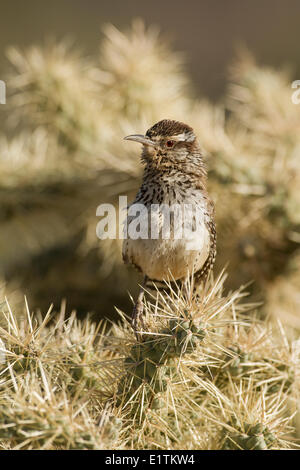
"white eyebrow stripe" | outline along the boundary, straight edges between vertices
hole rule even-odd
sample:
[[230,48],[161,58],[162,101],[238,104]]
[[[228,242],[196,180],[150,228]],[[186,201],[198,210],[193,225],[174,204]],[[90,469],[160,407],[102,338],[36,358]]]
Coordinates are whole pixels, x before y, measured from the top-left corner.
[[193,132],[189,131],[190,132],[186,132],[172,136],[170,138],[175,141],[185,141],[190,142],[194,140],[195,140],[195,136],[194,136]]
[[171,136],[172,139],[178,141],[185,141],[186,139],[186,134],[184,133],[180,133],[182,134],[177,134],[173,136]]

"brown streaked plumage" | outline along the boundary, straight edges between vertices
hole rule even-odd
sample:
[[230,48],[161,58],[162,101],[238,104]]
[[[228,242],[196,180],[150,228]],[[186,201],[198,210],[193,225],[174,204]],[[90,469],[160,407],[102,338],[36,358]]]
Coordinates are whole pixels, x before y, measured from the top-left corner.
[[[148,280],[155,281],[173,280],[185,282],[194,272],[194,279],[198,283],[207,277],[214,263],[216,254],[216,233],[214,219],[214,206],[208,195],[206,187],[207,177],[205,166],[199,144],[192,128],[181,122],[170,120],[162,120],[150,128],[145,135],[134,135],[124,138],[141,143],[143,147],[141,159],[145,165],[142,183],[134,201],[129,208],[136,204],[143,204],[147,209],[144,214],[145,221],[150,226],[150,210],[152,204],[171,206],[177,203],[181,208],[185,203],[195,208],[200,216],[201,223],[195,227],[194,215],[192,216],[193,234],[193,240],[197,245],[197,249],[190,249],[189,240],[184,235],[178,240],[174,234],[174,219],[171,223],[171,237],[167,239],[162,238],[162,233],[165,221],[164,215],[158,216],[156,221],[159,227],[159,238],[150,237],[146,239],[125,238],[123,245],[123,258],[125,263],[132,264],[144,274],[144,286]],[[142,311],[143,288],[139,295],[133,314],[133,325],[136,332],[137,320]],[[135,217],[127,214],[126,224],[128,228]]]

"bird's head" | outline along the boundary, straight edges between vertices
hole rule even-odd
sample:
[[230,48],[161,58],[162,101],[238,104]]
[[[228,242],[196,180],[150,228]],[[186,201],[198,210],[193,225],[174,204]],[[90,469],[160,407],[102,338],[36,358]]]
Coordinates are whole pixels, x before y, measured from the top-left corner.
[[158,168],[177,164],[181,165],[201,158],[200,150],[193,129],[189,126],[181,122],[165,119],[155,124],[147,131],[145,135],[130,135],[124,138],[143,144],[142,160],[147,164],[155,165]]

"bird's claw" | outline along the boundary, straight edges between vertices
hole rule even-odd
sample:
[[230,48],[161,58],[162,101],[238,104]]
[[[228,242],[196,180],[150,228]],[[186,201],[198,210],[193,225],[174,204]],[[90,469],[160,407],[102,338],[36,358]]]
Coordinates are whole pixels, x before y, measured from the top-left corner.
[[143,330],[145,327],[142,317],[143,313],[143,302],[139,301],[137,301],[134,307],[132,315],[132,320],[131,325],[132,327],[137,340],[139,340],[140,336],[138,330],[139,323]]

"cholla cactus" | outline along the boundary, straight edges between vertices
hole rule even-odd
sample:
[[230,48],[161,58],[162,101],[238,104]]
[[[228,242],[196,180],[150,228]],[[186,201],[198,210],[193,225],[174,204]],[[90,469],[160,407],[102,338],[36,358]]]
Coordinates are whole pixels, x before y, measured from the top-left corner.
[[[297,410],[299,387],[299,350],[295,328],[299,329],[299,181],[299,111],[291,100],[291,79],[288,74],[260,66],[244,52],[232,69],[228,91],[220,105],[190,98],[192,86],[179,56],[170,49],[154,29],[145,27],[138,20],[127,33],[107,25],[99,57],[88,61],[65,42],[22,52],[12,48],[8,54],[14,67],[8,88],[13,89],[9,122],[23,126],[22,133],[10,139],[0,137],[1,196],[0,275],[11,289],[26,278],[26,289],[40,307],[53,300],[58,306],[62,296],[68,295],[68,302],[84,311],[96,309],[107,317],[116,305],[124,307],[127,301],[127,289],[134,289],[136,285],[123,267],[117,241],[99,242],[95,235],[97,206],[102,202],[117,202],[119,194],[134,195],[141,172],[136,148],[122,145],[122,136],[147,128],[160,118],[189,119],[207,156],[211,189],[216,201],[218,229],[218,265],[230,264],[226,287],[234,292],[225,294],[223,276],[203,287],[196,297],[173,291],[167,297],[159,295],[145,304],[146,317],[141,339],[138,343],[122,314],[122,322],[112,327],[97,326],[88,319],[81,323],[73,313],[67,321],[62,312],[56,320],[26,311],[5,306],[0,333],[0,396],[5,410],[0,428],[11,432],[1,445],[6,448],[201,448],[289,448],[293,412]],[[252,280],[251,293],[267,301],[254,312],[254,306],[241,303],[242,292],[238,286]],[[286,334],[280,322],[292,325]],[[52,414],[47,430],[46,413]]]
[[[286,398],[282,393],[278,393],[272,396],[268,396],[262,390],[259,394],[253,390],[251,382],[246,383],[241,381],[237,385],[233,383],[231,385],[232,400],[230,406],[224,410],[224,424],[220,434],[220,440],[216,448],[227,450],[261,450],[289,448],[292,444],[284,439],[293,430],[288,424],[290,417],[286,418],[284,415],[285,411],[285,403]],[[211,420],[215,423],[218,419],[217,412],[209,410],[208,413],[211,414]]]
[[[133,122],[142,119],[150,125],[155,121],[163,118],[167,115],[171,117],[182,113],[184,104],[189,105],[185,97],[187,89],[188,79],[182,67],[183,60],[181,56],[171,51],[164,40],[162,41],[157,28],[152,27],[147,29],[141,20],[135,20],[130,30],[124,34],[111,25],[105,27],[105,38],[101,45],[100,58],[100,66],[105,74],[103,84],[105,90],[104,101],[116,115],[125,117]],[[158,82],[160,86],[152,86]]]
[[[208,157],[210,191],[215,194],[218,228],[218,267],[230,262],[228,286],[236,289],[241,282],[255,281],[251,290],[260,298],[269,299],[273,281],[288,276],[293,255],[299,246],[299,132],[299,115],[297,107],[291,101],[291,79],[287,73],[260,66],[244,51],[232,68],[228,92],[221,104],[213,106],[207,101],[190,99],[192,86],[183,66],[182,58],[171,50],[155,28],[146,28],[140,20],[134,22],[130,30],[121,32],[111,25],[106,26],[98,60],[87,60],[66,42],[48,45],[44,48],[34,47],[22,53],[16,49],[10,49],[9,56],[14,67],[9,88],[13,90],[10,119],[31,130],[34,126],[34,135],[24,133],[10,141],[2,138],[0,152],[2,185],[11,189],[10,201],[4,204],[5,226],[2,232],[2,244],[9,246],[18,244],[12,234],[23,241],[16,257],[14,248],[6,250],[3,276],[17,271],[17,258],[25,267],[35,257],[45,256],[49,251],[64,246],[73,246],[76,251],[72,260],[72,273],[65,275],[66,290],[73,292],[78,279],[93,271],[90,283],[98,287],[105,278],[105,289],[99,291],[102,305],[108,306],[102,297],[123,296],[115,287],[125,283],[123,292],[132,285],[124,274],[118,243],[99,242],[95,235],[96,224],[95,209],[102,202],[115,202],[119,193],[134,196],[141,170],[136,147],[123,146],[121,136],[140,130],[142,132],[156,121],[165,117],[179,119],[188,116]],[[25,219],[13,209],[24,197],[23,184],[26,184],[26,205],[30,210]],[[89,260],[96,252],[98,260],[96,269]],[[53,193],[55,193],[55,215],[52,210]],[[60,270],[61,256],[54,269]],[[18,227],[27,235],[21,238]],[[40,206],[41,190],[43,195],[42,211]],[[48,289],[41,286],[43,293]]]
[[96,70],[72,48],[69,42],[65,41],[57,44],[48,44],[43,50],[37,47],[32,47],[24,53],[15,48],[9,48],[8,56],[18,74],[11,75],[10,84],[15,91],[12,102],[14,111],[11,115],[11,119],[21,119],[26,118],[26,123],[31,119],[31,124],[46,126],[48,131],[56,134],[60,142],[72,151],[79,147],[89,146],[90,139],[94,140],[101,128],[98,124],[101,110],[98,102],[94,100],[99,92],[98,76],[100,72]]
[[280,324],[278,329],[245,314],[252,306],[241,301],[244,295],[241,289],[227,296],[223,294],[224,274],[215,281],[211,280],[199,290],[197,296],[171,291],[169,297],[161,296],[145,303],[145,325],[138,341],[123,313],[121,322],[110,329],[104,323],[97,326],[89,320],[78,321],[74,313],[66,320],[64,306],[58,316],[50,322],[50,310],[43,321],[41,316],[32,317],[26,305],[25,315],[15,315],[8,305],[4,315],[7,325],[0,330],[2,346],[0,397],[2,405],[0,424],[0,442],[3,448],[48,449],[62,448],[71,449],[141,449],[219,449],[223,448],[262,449],[284,449],[295,446],[291,438],[294,411],[296,410],[299,390],[299,348],[286,335]]
[[0,440],[11,448],[16,449],[47,449],[51,448],[58,449],[106,449],[105,440],[106,426],[100,427],[95,423],[95,417],[91,416],[87,408],[87,403],[82,400],[72,402],[67,394],[63,391],[57,391],[54,383],[50,383],[40,364],[40,371],[42,375],[42,381],[33,373],[27,378],[14,378],[14,389],[6,390],[5,396],[0,398],[5,402],[2,407],[0,421]]
[[114,346],[124,358],[124,372],[115,389],[116,404],[128,424],[127,445],[133,448],[187,448],[232,448],[228,442],[234,440],[236,448],[254,449],[263,448],[286,448],[290,445],[286,440],[291,429],[291,416],[285,419],[290,401],[296,404],[299,386],[299,358],[288,341],[282,329],[278,332],[268,324],[263,323],[254,317],[247,319],[244,312],[252,306],[239,302],[244,293],[238,291],[227,297],[222,295],[225,276],[221,276],[214,284],[210,283],[195,298],[174,292],[167,299],[162,295],[156,303],[149,302],[145,304],[146,316],[141,340],[137,343],[132,332],[125,328],[114,327],[119,343]]
[[[220,231],[219,259],[222,264],[225,260],[221,253],[226,252],[227,259],[238,274],[237,284],[242,279],[252,278],[261,283],[261,290],[266,289],[275,276],[284,271],[289,259],[298,247],[299,239],[299,174],[297,170],[300,145],[298,133],[294,130],[299,126],[299,113],[291,98],[291,79],[288,74],[257,66],[254,60],[244,53],[233,68],[232,81],[225,103],[229,117],[225,119],[223,111],[207,105],[204,109],[204,116],[208,116],[209,126],[199,126],[200,133],[207,150],[211,153],[210,165],[217,202],[217,207]],[[235,229],[234,237],[228,235],[234,225]]]
[[[86,60],[66,41],[47,44],[45,48],[33,47],[24,52],[12,47],[7,53],[13,66],[9,81],[9,88],[12,92],[10,114],[11,125],[20,124],[25,132],[9,141],[2,137],[0,150],[1,186],[10,187],[10,195],[1,197],[5,222],[1,235],[0,244],[7,247],[2,255],[3,276],[10,280],[19,276],[20,267],[26,269],[33,259],[46,258],[56,250],[61,253],[54,266],[42,263],[46,268],[41,279],[29,285],[30,295],[37,294],[39,306],[49,288],[49,283],[54,282],[52,289],[58,292],[62,288],[72,291],[80,289],[83,268],[90,277],[86,286],[96,286],[91,297],[90,291],[84,298],[94,300],[88,308],[101,304],[106,312],[108,303],[112,312],[112,301],[104,302],[104,292],[116,297],[116,286],[123,286],[118,295],[124,299],[124,294],[131,284],[126,272],[120,266],[119,243],[100,243],[95,235],[97,220],[94,213],[101,202],[114,202],[117,195],[135,189],[140,171],[136,149],[123,148],[120,137],[131,132],[133,127],[143,122],[146,128],[166,112],[179,119],[187,100],[184,96],[187,79],[178,56],[166,47],[154,29],[147,30],[140,22],[134,22],[131,33],[123,34],[110,27],[106,28],[100,59],[96,64]],[[73,249],[71,272],[64,275],[64,285],[55,283],[53,271],[59,269],[60,262],[66,265],[65,253],[69,253],[69,246]],[[159,87],[154,86],[151,94],[149,88],[152,81],[160,83]],[[26,206],[25,211],[15,211],[17,205]],[[106,283],[103,294],[99,289],[104,278]],[[128,108],[128,103],[134,103],[135,109]],[[145,74],[145,63],[149,68],[149,74]],[[131,81],[133,68],[135,79]]]
[[43,319],[41,315],[32,316],[26,302],[25,315],[15,316],[7,302],[2,314],[7,324],[0,330],[1,346],[0,398],[3,405],[0,420],[0,437],[1,445],[6,448],[49,449],[105,449],[113,445],[118,447],[120,420],[107,401],[100,404],[98,396],[104,394],[107,386],[97,371],[99,362],[110,357],[97,339],[102,327],[87,320],[82,323],[77,320],[74,313],[66,321],[64,305],[54,324],[48,325],[51,318],[51,308]]
[[269,286],[266,295],[266,303],[265,310],[271,312],[283,322],[298,330],[299,330],[300,326],[299,310],[300,308],[299,285],[300,281],[300,254],[299,249],[288,262],[285,272],[280,274],[275,278],[273,283]]

